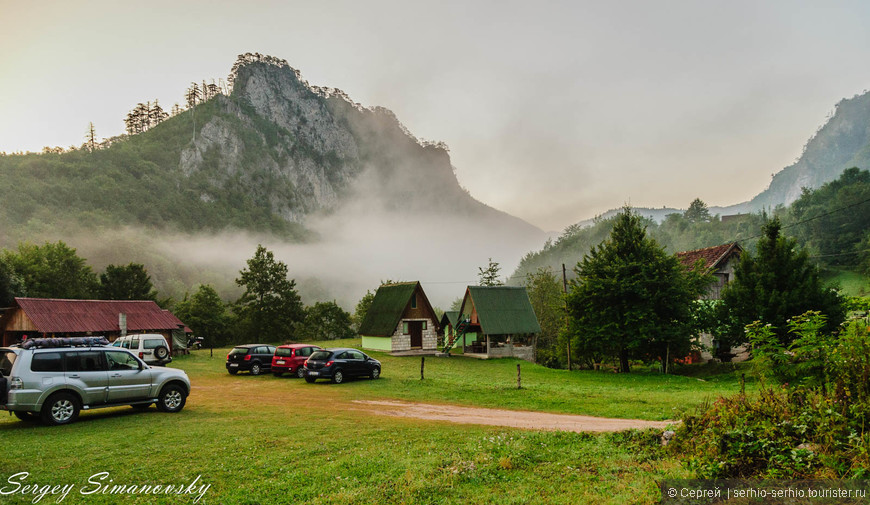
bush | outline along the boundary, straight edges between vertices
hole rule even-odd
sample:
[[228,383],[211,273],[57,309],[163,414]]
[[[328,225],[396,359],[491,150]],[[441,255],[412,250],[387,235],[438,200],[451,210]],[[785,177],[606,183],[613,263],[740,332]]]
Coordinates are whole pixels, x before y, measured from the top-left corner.
[[[870,340],[866,326],[854,322],[842,327],[838,335],[823,334],[824,318],[816,312],[809,312],[789,322],[790,330],[796,337],[788,348],[782,347],[771,326],[755,323],[747,327],[755,356],[755,365],[762,382],[761,392],[756,396],[738,395],[721,399],[685,418],[671,447],[686,456],[688,466],[701,478],[870,478],[870,433],[866,429],[870,420]],[[767,385],[771,379],[781,384],[771,387]]]
[[678,430],[672,448],[687,457],[686,465],[701,478],[867,478],[870,474],[870,434],[863,431],[870,412],[867,404],[847,405],[816,392],[796,391],[784,387],[777,389],[765,389],[755,398],[742,395],[719,399],[711,406],[694,415],[687,416]]

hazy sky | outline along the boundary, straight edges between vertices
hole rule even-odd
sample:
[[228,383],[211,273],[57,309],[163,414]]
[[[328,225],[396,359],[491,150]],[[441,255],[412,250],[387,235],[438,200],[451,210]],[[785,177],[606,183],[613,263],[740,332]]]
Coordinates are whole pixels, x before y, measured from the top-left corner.
[[101,138],[123,133],[123,117],[137,102],[157,99],[166,108],[179,101],[190,81],[226,77],[238,53],[258,52],[286,59],[312,84],[341,88],[362,105],[388,107],[417,137],[447,142],[461,183],[477,198],[550,231],[621,205],[684,207],[697,196],[711,205],[728,205],[749,199],[766,187],[772,174],[792,162],[838,100],[870,89],[870,2],[655,1],[543,2],[280,1],[16,1],[0,0],[0,151],[39,150],[44,146],[82,144],[89,120]]

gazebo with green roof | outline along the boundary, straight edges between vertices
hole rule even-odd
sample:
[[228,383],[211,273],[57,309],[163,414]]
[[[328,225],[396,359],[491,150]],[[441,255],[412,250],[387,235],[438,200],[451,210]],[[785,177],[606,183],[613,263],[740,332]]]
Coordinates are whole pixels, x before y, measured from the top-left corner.
[[436,351],[439,321],[419,282],[415,281],[382,285],[378,289],[365,317],[360,326],[359,333],[362,338],[363,349],[393,352],[420,351]]
[[467,319],[468,323],[461,342],[464,354],[486,358],[505,357],[515,357],[531,361],[535,361],[534,336],[542,331],[524,287],[497,286],[468,286],[460,310],[459,321]]

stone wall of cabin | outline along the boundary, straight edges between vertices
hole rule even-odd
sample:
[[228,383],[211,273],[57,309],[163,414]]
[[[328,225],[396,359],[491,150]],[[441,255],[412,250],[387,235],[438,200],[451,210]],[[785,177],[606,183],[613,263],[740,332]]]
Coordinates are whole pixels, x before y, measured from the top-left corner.
[[396,328],[392,337],[392,352],[411,350],[410,341],[410,334],[404,334],[404,323],[411,321],[426,321],[426,329],[422,330],[422,349],[427,350],[435,350],[437,347],[437,332],[433,320],[428,318],[422,318],[418,319],[404,319],[400,320]]

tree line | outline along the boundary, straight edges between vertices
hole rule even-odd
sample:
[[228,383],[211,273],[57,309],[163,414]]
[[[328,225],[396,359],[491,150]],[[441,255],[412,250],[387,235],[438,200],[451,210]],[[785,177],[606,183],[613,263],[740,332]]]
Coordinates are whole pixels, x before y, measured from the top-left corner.
[[575,276],[568,284],[565,295],[553,270],[542,268],[526,276],[525,284],[542,328],[538,344],[538,361],[552,367],[576,366],[590,368],[610,364],[620,371],[629,372],[633,362],[658,363],[663,371],[698,348],[697,335],[704,331],[714,335],[716,357],[729,360],[731,348],[750,342],[744,328],[758,320],[769,326],[781,345],[788,346],[793,337],[789,332],[788,320],[809,311],[818,311],[826,316],[826,331],[833,332],[845,318],[847,309],[846,299],[822,282],[817,265],[812,261],[806,249],[799,248],[796,240],[783,235],[781,221],[776,216],[765,223],[754,252],[744,251],[735,266],[734,279],[723,288],[721,300],[704,300],[705,295],[714,278],[700,264],[687,268],[647,233],[644,219],[626,207],[616,217],[610,235],[587,253],[573,268]]
[[334,302],[319,302],[305,308],[296,289],[295,280],[288,278],[288,266],[275,258],[273,253],[260,245],[241,271],[235,283],[245,290],[238,300],[225,302],[210,284],[199,285],[193,293],[188,293],[180,300],[160,298],[144,265],[135,263],[124,265],[108,265],[103,272],[98,273],[66,243],[60,241],[41,245],[21,243],[16,250],[0,249],[0,307],[13,306],[15,297],[123,300],[153,300],[164,308],[170,309],[210,346],[220,346],[233,343],[349,338],[354,335],[351,316]]

